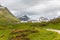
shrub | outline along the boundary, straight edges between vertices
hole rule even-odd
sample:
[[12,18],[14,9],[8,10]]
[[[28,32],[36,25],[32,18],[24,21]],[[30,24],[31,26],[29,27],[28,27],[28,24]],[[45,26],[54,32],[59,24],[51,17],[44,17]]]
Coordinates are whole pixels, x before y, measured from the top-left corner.
[[60,18],[56,18],[51,20],[48,22],[54,24],[60,23]]
[[46,23],[48,22],[41,22],[40,25],[41,27],[49,25]]

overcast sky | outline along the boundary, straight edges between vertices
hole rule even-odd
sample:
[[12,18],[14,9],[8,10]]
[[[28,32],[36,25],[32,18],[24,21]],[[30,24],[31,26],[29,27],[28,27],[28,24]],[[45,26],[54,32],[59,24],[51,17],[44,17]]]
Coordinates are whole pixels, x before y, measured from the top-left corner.
[[42,16],[44,17],[51,18],[56,17],[60,15],[60,0],[0,0],[0,4],[2,4],[4,6],[8,7],[11,12],[15,15],[19,15],[20,16],[24,15],[28,15],[29,17],[33,19],[37,19]]

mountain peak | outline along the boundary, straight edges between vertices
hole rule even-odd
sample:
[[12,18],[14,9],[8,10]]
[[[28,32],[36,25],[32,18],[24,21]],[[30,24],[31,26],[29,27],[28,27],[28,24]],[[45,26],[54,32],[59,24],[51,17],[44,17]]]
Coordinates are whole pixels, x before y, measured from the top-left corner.
[[21,21],[28,21],[30,18],[26,15],[23,16],[19,18]]

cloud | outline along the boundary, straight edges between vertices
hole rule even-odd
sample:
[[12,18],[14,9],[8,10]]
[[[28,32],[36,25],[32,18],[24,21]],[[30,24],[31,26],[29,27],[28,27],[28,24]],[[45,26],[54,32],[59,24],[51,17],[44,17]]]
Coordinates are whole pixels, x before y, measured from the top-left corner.
[[33,17],[34,16],[40,16],[38,17],[43,16],[51,18],[58,16],[59,16],[60,12],[59,14],[60,10],[60,0],[0,0],[1,4],[7,7],[11,10],[14,15],[21,15],[19,16],[24,15],[28,15]]
[[48,3],[41,3],[43,4],[40,3],[36,4],[36,5],[31,7],[27,9],[27,11],[32,12],[49,12],[57,10],[60,10],[60,1],[47,1],[49,2],[45,1]]

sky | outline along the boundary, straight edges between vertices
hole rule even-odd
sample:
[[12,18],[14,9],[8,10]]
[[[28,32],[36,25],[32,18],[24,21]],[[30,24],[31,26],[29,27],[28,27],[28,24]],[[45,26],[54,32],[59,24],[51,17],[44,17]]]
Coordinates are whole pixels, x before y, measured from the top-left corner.
[[41,17],[46,17],[50,19],[55,17],[60,16],[60,0],[0,0],[0,4],[8,8],[14,15],[19,17],[24,15],[28,15],[31,19],[37,19]]

